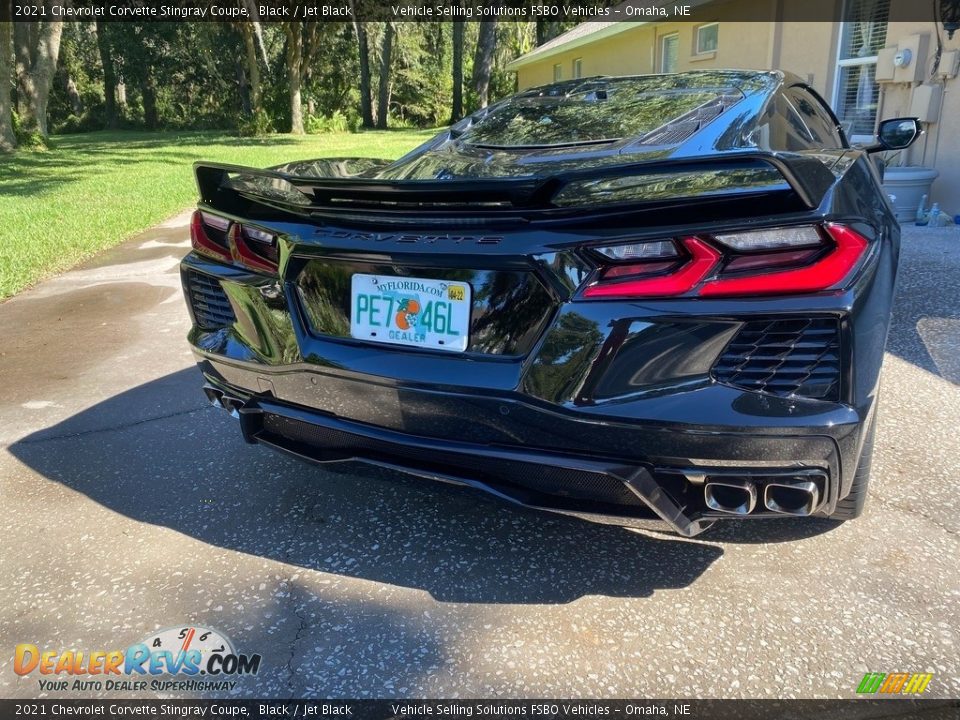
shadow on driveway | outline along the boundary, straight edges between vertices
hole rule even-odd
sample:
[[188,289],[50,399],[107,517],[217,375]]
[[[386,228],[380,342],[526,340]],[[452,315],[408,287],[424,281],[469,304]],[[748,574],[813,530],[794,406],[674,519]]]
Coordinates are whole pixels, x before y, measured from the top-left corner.
[[[35,471],[137,521],[170,528],[205,543],[329,573],[424,590],[440,601],[488,603],[565,603],[587,595],[642,598],[658,590],[690,586],[724,551],[714,543],[682,540],[667,534],[641,533],[508,507],[470,492],[379,471],[352,474],[332,473],[244,443],[234,422],[225,413],[201,405],[200,374],[191,367],[152,381],[106,400],[54,426],[24,437],[9,448],[13,455]],[[776,542],[824,532],[834,524],[786,521],[739,523],[723,528],[722,540]]]
[[914,365],[960,386],[960,271],[960,252],[956,249],[960,237],[955,228],[932,229],[906,227],[904,231],[897,285],[887,350]]

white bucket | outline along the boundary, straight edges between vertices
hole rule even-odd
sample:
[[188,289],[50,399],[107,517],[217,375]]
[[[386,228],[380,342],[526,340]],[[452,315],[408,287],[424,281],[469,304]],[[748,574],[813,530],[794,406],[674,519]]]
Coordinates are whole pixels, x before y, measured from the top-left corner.
[[932,184],[939,174],[937,170],[924,167],[911,167],[887,167],[884,174],[883,187],[886,194],[894,196],[893,204],[897,219],[901,222],[913,221],[916,217],[917,209],[924,194],[930,197]]

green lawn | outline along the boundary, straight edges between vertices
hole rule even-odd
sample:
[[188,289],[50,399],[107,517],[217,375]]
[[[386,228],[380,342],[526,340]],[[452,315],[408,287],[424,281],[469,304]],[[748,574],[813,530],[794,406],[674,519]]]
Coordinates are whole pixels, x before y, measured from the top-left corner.
[[197,196],[191,164],[201,159],[264,167],[298,159],[331,156],[357,156],[395,158],[432,136],[434,131],[382,131],[378,132],[308,136],[280,135],[257,139],[237,138],[218,133],[173,133],[107,132],[55,137],[53,149],[43,152],[21,151],[11,156],[0,155],[0,300],[52,274],[68,269],[82,260],[194,204]]

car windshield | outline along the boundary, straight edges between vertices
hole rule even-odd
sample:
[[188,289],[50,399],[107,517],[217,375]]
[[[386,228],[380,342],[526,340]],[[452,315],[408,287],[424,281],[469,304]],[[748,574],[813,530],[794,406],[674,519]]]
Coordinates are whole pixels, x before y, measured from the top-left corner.
[[[674,77],[664,76],[639,79],[584,81],[558,84],[521,94],[495,106],[460,135],[461,141],[477,146],[492,147],[513,147],[550,146],[610,142],[626,138],[640,137],[680,121],[698,127],[701,120],[714,118],[733,100],[743,98],[741,93],[728,87],[677,87]],[[712,108],[713,112],[701,113],[702,109]]]

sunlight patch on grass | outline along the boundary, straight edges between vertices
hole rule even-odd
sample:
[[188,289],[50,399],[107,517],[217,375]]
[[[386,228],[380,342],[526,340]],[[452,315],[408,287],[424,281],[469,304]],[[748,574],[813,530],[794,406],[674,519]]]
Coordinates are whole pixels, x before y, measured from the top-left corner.
[[68,269],[83,260],[191,206],[197,198],[191,163],[206,160],[262,167],[311,158],[342,156],[396,158],[431,137],[435,131],[385,131],[307,136],[276,135],[263,138],[239,138],[217,133],[175,133],[107,132],[55,137],[50,151],[22,151],[10,156],[0,156],[0,301],[47,276]]

